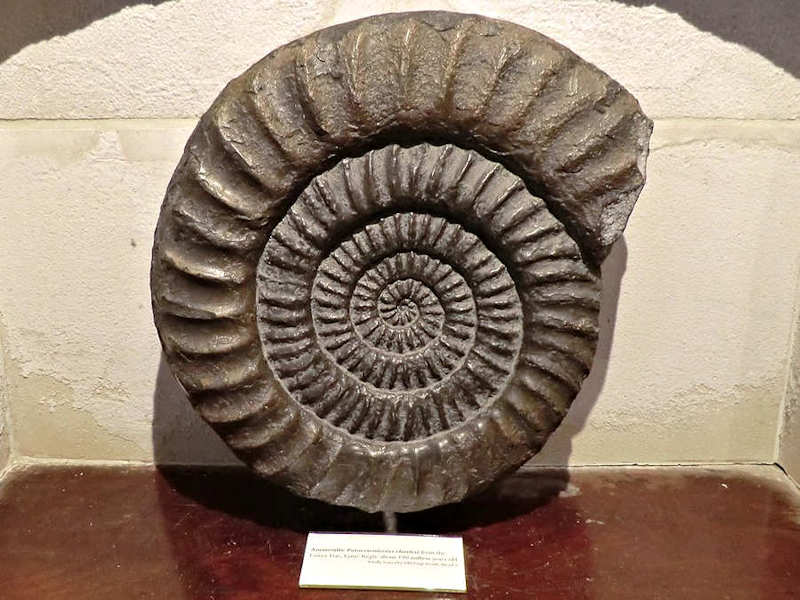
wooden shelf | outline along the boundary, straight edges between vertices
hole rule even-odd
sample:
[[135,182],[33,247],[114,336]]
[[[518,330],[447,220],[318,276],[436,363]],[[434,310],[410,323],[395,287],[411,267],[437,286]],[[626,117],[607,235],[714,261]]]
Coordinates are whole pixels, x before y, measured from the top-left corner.
[[[552,470],[516,475],[466,503],[398,517],[400,532],[463,534],[467,551],[469,598],[484,600],[528,598],[543,599],[787,599],[800,597],[800,493],[777,468],[674,468]],[[0,596],[6,600],[31,599],[61,600],[150,598],[169,599],[371,599],[464,598],[464,595],[300,590],[297,584],[307,530],[381,531],[382,517],[301,500],[238,469],[170,469],[36,465],[13,470],[0,485]]]

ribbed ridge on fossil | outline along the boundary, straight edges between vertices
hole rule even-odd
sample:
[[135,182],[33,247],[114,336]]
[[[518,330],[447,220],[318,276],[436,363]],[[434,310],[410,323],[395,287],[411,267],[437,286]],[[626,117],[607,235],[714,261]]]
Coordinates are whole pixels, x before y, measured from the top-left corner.
[[168,361],[199,411],[248,465],[304,495],[370,510],[415,510],[458,499],[532,456],[563,417],[591,365],[596,339],[600,289],[596,268],[622,230],[642,185],[650,124],[633,97],[603,73],[545,37],[515,25],[478,17],[441,13],[380,16],[324,30],[276,50],[231,83],[200,121],[168,190],[157,229],[152,268],[153,309]]
[[[371,138],[387,135],[459,140],[500,157],[529,183],[543,189],[549,208],[562,219],[589,259],[599,263],[621,231],[644,180],[645,145],[651,126],[631,95],[603,73],[549,39],[521,27],[473,16],[417,13],[410,15],[388,15],[335,27],[275,51],[236,81],[229,91],[231,101],[221,106],[209,126],[229,142],[226,149],[271,193],[280,196],[303,181],[334,154],[350,154],[369,144]],[[245,131],[255,139],[244,139]]]

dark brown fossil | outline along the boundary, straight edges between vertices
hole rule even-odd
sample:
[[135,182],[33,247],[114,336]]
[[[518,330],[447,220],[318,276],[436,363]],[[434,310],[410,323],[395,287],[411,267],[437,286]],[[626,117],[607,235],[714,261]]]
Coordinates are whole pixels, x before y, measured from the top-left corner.
[[156,324],[170,365],[200,413],[249,466],[302,495],[373,511],[413,511],[462,499],[532,457],[563,418],[591,366],[597,338],[600,285],[598,266],[622,231],[642,187],[651,124],[633,97],[605,74],[546,37],[516,25],[473,15],[424,12],[382,15],[326,29],[275,50],[228,85],[197,126],[168,188],[155,237],[151,283]]

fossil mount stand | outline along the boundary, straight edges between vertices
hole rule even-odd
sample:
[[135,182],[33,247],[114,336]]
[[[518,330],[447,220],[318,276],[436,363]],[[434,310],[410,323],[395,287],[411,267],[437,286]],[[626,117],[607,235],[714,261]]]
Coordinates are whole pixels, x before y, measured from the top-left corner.
[[407,512],[458,501],[519,466],[537,452],[564,417],[591,366],[596,345],[601,285],[598,267],[622,232],[643,184],[651,125],[633,96],[605,74],[550,39],[518,25],[473,15],[424,12],[382,15],[322,30],[275,50],[227,85],[193,132],[164,199],[155,237],[151,281],[155,320],[168,362],[197,410],[250,468],[304,496],[370,511]]

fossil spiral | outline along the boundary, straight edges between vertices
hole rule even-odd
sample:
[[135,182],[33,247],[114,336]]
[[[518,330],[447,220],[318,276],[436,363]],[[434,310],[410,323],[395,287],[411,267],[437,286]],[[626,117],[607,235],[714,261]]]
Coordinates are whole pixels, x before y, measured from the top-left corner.
[[326,29],[275,50],[228,85],[197,126],[169,186],[156,230],[151,278],[155,319],[167,359],[197,410],[248,466],[302,495],[366,510],[412,511],[462,499],[532,457],[563,418],[591,366],[597,338],[600,291],[599,265],[621,233],[641,189],[651,125],[634,98],[605,74],[546,37],[513,24],[472,15],[432,12],[382,15]]

